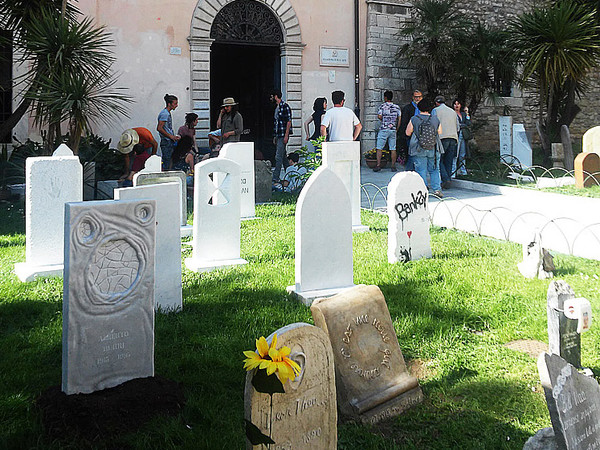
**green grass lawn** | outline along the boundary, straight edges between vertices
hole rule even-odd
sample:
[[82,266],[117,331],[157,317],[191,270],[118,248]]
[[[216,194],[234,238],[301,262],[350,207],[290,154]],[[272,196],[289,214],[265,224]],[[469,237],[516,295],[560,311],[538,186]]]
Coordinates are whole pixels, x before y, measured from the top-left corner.
[[[199,275],[184,269],[183,282],[184,312],[156,316],[155,373],[182,383],[188,400],[181,418],[157,419],[137,432],[122,436],[106,436],[103,442],[53,441],[45,436],[35,401],[42,391],[61,382],[62,279],[42,279],[30,284],[20,284],[12,271],[14,262],[24,261],[25,253],[22,214],[18,206],[2,207],[0,218],[0,448],[102,448],[167,449],[172,448],[245,449],[243,418],[244,379],[242,351],[254,348],[254,340],[292,322],[313,322],[309,309],[286,295],[285,287],[294,283],[294,203],[275,206],[256,206],[260,220],[242,222],[241,253],[249,265]],[[385,295],[404,356],[418,374],[426,401],[400,417],[372,426],[347,424],[338,426],[339,449],[472,449],[521,448],[527,438],[550,422],[534,358],[504,347],[507,342],[519,339],[546,340],[546,293],[549,281],[524,279],[515,266],[521,259],[521,248],[517,245],[438,228],[432,230],[433,258],[404,264],[387,264],[387,217],[363,210],[362,222],[372,228],[368,233],[354,235],[354,282],[379,285]],[[557,278],[566,280],[578,294],[591,300],[595,316],[600,318],[600,263],[556,254]],[[600,325],[583,335],[582,363],[600,373]]]

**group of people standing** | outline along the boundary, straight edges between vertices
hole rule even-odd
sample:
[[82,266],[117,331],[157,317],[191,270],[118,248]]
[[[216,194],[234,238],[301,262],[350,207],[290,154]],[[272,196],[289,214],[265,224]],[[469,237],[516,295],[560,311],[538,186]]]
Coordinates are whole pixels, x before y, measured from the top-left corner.
[[[420,91],[416,90],[410,103],[402,108],[392,102],[394,94],[390,91],[384,92],[384,102],[379,109],[378,114],[381,124],[378,131],[376,151],[377,165],[373,170],[377,172],[381,170],[382,151],[387,144],[391,155],[391,171],[396,172],[396,161],[404,162],[406,170],[415,170],[427,184],[429,174],[429,188],[438,196],[442,196],[441,190],[449,188],[454,174],[466,174],[465,162],[469,127],[471,123],[468,108],[464,108],[459,100],[455,99],[450,109],[443,95],[438,95],[433,102],[424,96]],[[397,141],[401,154],[399,158],[397,154]]]

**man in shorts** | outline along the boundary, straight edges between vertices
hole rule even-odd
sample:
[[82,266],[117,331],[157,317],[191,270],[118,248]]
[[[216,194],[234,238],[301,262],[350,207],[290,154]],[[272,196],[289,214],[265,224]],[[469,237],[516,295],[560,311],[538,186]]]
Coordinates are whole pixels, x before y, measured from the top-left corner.
[[396,135],[401,116],[401,111],[400,107],[392,102],[393,96],[393,92],[388,90],[384,94],[384,102],[380,107],[378,111],[378,118],[382,121],[377,135],[376,154],[377,164],[373,171],[378,173],[381,169],[380,165],[383,149],[387,142],[391,157],[391,171],[396,172],[397,170],[395,166],[397,158],[396,143]]

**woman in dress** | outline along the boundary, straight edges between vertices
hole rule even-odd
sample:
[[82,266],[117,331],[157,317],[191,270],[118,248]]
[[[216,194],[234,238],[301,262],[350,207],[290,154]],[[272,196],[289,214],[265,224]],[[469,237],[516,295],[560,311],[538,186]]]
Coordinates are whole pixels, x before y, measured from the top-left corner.
[[[321,122],[322,118],[325,113],[327,106],[327,99],[322,97],[315,99],[313,107],[313,113],[309,117],[304,123],[307,140],[316,140],[320,135]],[[314,121],[314,131],[312,135],[310,135],[309,130],[309,124]]]

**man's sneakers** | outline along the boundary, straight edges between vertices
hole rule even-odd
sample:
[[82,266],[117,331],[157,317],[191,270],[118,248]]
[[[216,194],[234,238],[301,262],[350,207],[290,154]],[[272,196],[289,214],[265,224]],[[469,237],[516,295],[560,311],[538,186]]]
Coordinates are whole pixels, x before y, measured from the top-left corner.
[[397,170],[395,166],[392,166],[391,168],[391,172],[397,172]]
[[437,190],[432,193],[433,195],[439,198],[443,198],[444,196],[441,190]]
[[374,170],[372,171],[377,172],[381,171],[381,167],[377,166],[372,169]]

